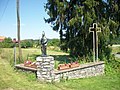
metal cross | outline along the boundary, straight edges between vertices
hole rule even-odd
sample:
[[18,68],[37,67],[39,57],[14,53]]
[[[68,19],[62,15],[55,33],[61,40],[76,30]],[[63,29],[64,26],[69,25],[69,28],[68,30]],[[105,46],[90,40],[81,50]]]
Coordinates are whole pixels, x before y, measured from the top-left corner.
[[97,23],[93,23],[93,27],[89,27],[89,32],[92,32],[93,34],[93,59],[94,63],[96,59],[98,62],[98,37],[97,32],[101,32],[101,28],[97,26]]

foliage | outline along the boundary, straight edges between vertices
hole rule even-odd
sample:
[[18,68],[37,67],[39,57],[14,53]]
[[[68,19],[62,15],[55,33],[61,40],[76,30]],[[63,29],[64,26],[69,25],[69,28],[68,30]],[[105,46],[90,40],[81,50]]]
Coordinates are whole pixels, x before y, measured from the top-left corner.
[[[37,48],[35,47],[40,47],[40,43],[39,40],[35,40],[29,39],[27,40],[22,40],[21,43],[21,47],[23,48],[27,48],[34,47]],[[60,41],[59,39],[49,39],[48,42],[48,46],[52,46],[59,47]]]
[[2,52],[2,48],[0,48],[0,55]]
[[34,47],[33,46],[33,40],[23,40],[21,43],[21,47],[24,48]]
[[48,46],[55,46],[59,47],[60,41],[59,39],[50,39],[48,42]]
[[36,47],[34,48],[41,46],[39,45],[40,43],[38,39],[34,40],[33,41],[33,47]]
[[9,36],[8,38],[4,38],[6,39],[2,42],[0,42],[0,47],[3,48],[10,48],[14,47],[14,43],[13,43],[11,38]]
[[[60,42],[62,50],[66,50],[64,51],[70,50],[70,54],[76,56],[82,56],[80,57],[92,55],[92,35],[93,34],[89,33],[89,28],[92,24],[93,23],[98,23],[98,26],[101,27],[102,31],[99,35],[98,43],[99,45],[99,52],[100,56],[104,56],[100,54],[102,54],[109,55],[106,57],[109,57],[110,52],[107,54],[109,50],[108,44],[110,44],[112,40],[118,36],[120,31],[120,9],[119,0],[78,0],[48,0],[45,6],[45,9],[47,13],[49,16],[49,18],[44,20],[48,23],[51,23],[53,30],[58,31],[59,31],[60,35]],[[98,57],[101,59],[104,57]],[[112,33],[112,34],[109,33],[113,32]],[[107,53],[106,51],[107,49]]]
[[107,60],[105,61],[106,63],[105,67],[106,66],[105,68],[105,71],[106,75],[110,74],[108,75],[119,73],[120,71],[120,62],[115,59],[114,55],[113,55],[111,56],[110,57],[109,61]]
[[116,38],[112,40],[111,41],[112,46],[114,44],[120,44],[120,36]]

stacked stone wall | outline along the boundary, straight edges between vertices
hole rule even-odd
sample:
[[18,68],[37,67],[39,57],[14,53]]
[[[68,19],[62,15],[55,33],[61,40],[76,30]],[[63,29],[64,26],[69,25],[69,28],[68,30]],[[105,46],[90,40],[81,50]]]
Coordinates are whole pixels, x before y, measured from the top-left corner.
[[50,56],[46,57],[38,57],[36,58],[37,62],[37,78],[40,80],[50,82],[55,81],[59,82],[61,79],[65,79],[78,78],[82,78],[95,76],[104,74],[104,62],[89,63],[87,64],[80,64],[80,66],[75,68],[72,68],[64,70],[55,70],[54,67],[54,58]]
[[95,76],[104,74],[104,62],[100,62],[96,63],[92,63],[81,65],[80,66],[80,67],[70,69],[66,70],[57,71],[53,74],[55,74],[54,79],[54,80],[59,82],[61,79],[65,79],[78,78],[82,78]]
[[37,57],[37,64],[36,62],[37,66],[37,77],[39,80],[51,82],[53,80],[54,76],[53,73],[54,75],[53,71],[54,73],[54,58],[50,56],[46,57]]

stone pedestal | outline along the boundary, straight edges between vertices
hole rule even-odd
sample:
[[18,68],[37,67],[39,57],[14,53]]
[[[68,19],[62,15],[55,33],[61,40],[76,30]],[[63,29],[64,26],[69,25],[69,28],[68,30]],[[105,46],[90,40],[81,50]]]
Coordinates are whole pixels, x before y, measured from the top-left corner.
[[51,56],[43,57],[40,56],[36,58],[37,64],[36,62],[37,66],[37,78],[42,81],[44,81],[51,82],[54,78],[54,57]]

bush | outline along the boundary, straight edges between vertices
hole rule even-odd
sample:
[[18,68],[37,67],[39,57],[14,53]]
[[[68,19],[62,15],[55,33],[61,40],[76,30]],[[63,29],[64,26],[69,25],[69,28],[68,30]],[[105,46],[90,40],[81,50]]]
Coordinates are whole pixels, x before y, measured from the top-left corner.
[[9,36],[8,38],[4,38],[6,39],[2,42],[0,42],[0,47],[3,48],[13,48],[14,47],[14,43],[13,43],[11,38]]
[[117,37],[114,39],[112,39],[111,44],[120,44],[120,36],[118,37]]
[[2,52],[2,48],[0,48],[0,55]]
[[58,39],[52,39],[48,41],[48,46],[58,46],[58,48],[60,44],[60,40]]
[[112,74],[119,73],[120,71],[120,62],[115,59],[114,55],[111,55],[110,59],[111,58],[108,62],[108,60],[105,60],[106,64],[105,69],[105,73],[108,74]]
[[25,40],[21,42],[21,46],[22,48],[26,48],[33,47],[33,41],[31,40]]

